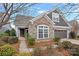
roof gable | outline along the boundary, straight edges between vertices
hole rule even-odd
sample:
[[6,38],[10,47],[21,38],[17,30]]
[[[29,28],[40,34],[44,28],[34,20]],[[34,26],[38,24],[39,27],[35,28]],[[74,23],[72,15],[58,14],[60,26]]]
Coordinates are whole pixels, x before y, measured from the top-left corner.
[[53,13],[58,13],[59,15],[59,22],[54,22],[56,26],[69,26],[70,28],[70,26],[67,21],[65,17],[64,18],[63,14],[59,8],[55,8],[57,9],[54,9],[47,13],[47,15],[52,21],[52,13],[55,12]]
[[46,21],[47,19],[50,23],[54,24],[54,22],[48,17],[46,12],[44,13],[43,13],[40,15],[36,17],[29,21],[33,23],[34,21],[39,20],[41,20],[39,19],[43,17],[46,18]]
[[28,27],[29,23],[29,19],[30,20],[34,17],[30,16],[17,15],[16,17],[15,24],[17,26],[21,26]]

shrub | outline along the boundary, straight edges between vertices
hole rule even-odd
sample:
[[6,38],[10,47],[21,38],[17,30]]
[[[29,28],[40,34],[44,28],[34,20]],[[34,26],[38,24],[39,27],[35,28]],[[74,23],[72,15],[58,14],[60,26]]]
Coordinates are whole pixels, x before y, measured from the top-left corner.
[[5,45],[1,47],[0,48],[0,56],[11,56],[16,54],[16,50],[11,46],[9,45]]
[[11,36],[9,34],[4,32],[5,33],[0,34],[2,36]]
[[70,38],[75,39],[76,37],[76,36],[75,32],[71,31],[69,35],[70,35]]
[[29,36],[27,40],[28,44],[28,45],[33,46],[35,43],[35,39],[30,36]]
[[56,42],[59,42],[60,40],[60,38],[59,37],[55,37],[52,39]]
[[17,43],[18,42],[18,38],[14,36],[10,36],[8,40],[8,43],[13,44],[13,43]]
[[16,31],[13,29],[9,30],[7,30],[3,33],[0,35],[7,36],[16,36]]
[[42,52],[41,48],[34,48],[33,53],[34,56],[42,56],[41,50]]
[[62,43],[62,47],[67,48],[65,49],[70,49],[72,47],[72,43],[68,41],[63,41]]
[[10,29],[10,36],[16,36],[16,32],[13,28],[11,31]]
[[76,37],[79,38],[79,36]]
[[7,43],[8,43],[9,36],[2,36],[1,39],[3,41]]
[[27,40],[28,36],[31,36],[26,32],[25,31],[24,35]]
[[19,53],[18,56],[32,56],[32,53],[30,52],[25,53],[27,52],[21,52],[23,53]]
[[10,30],[6,30],[3,34],[5,35],[6,34],[10,36]]
[[18,38],[14,36],[4,36],[0,39],[3,41],[7,43],[14,44],[12,43],[17,43],[18,42]]
[[79,36],[77,36],[76,39],[79,40]]
[[73,44],[74,45],[70,48],[72,49],[69,49],[71,55],[75,56],[79,56],[79,45]]

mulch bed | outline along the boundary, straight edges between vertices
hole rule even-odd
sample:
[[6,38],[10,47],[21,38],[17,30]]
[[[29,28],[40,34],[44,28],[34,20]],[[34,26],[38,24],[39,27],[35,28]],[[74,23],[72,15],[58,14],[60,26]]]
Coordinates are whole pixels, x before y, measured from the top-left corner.
[[51,40],[47,40],[49,41],[39,41],[35,43],[35,47],[39,47],[50,46],[54,44],[55,44],[55,42]]
[[67,50],[63,48],[58,48],[60,49],[56,49],[63,54],[65,56],[70,56],[69,50],[68,52]]
[[19,41],[18,43],[12,44],[11,45],[15,48],[18,53],[19,51]]
[[45,41],[42,40],[40,41],[36,41],[34,46],[30,46],[26,43],[29,49],[30,48],[36,47],[39,48],[37,47],[42,47],[49,46],[55,44],[55,42],[51,40],[46,40],[48,41],[43,40]]
[[[33,47],[38,48],[48,46],[50,46],[56,43],[52,40],[44,41],[40,40],[42,41],[36,41],[35,45],[33,46],[29,46],[27,43],[28,48],[35,48]],[[57,48],[54,50],[55,52],[56,53],[52,52],[55,53],[51,55],[53,56],[55,55],[58,56],[69,56],[70,55],[68,51],[63,48]],[[44,55],[46,55],[47,51],[43,50],[42,53]]]

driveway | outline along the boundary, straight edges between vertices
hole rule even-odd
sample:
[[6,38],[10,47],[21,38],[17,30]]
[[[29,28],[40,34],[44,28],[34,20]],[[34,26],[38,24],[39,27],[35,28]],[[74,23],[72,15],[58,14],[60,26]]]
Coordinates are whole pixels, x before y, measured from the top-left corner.
[[79,40],[71,39],[61,39],[61,42],[66,41],[70,41],[71,43],[79,45]]

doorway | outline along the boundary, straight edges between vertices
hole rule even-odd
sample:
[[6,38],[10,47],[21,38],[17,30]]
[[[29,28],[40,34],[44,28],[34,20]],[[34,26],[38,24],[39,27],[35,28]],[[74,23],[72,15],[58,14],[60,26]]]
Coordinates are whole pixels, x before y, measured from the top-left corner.
[[23,37],[24,37],[24,35],[25,29],[22,29],[21,27],[20,32],[20,36]]

